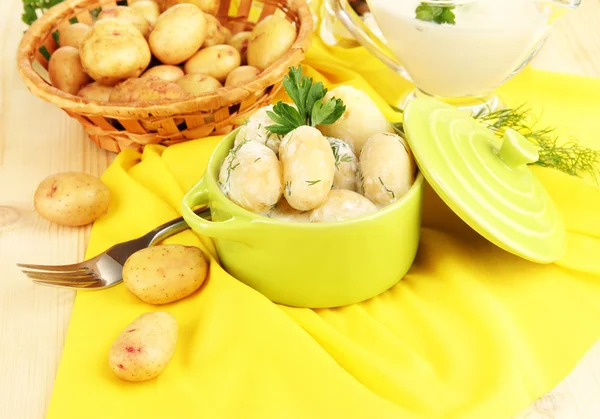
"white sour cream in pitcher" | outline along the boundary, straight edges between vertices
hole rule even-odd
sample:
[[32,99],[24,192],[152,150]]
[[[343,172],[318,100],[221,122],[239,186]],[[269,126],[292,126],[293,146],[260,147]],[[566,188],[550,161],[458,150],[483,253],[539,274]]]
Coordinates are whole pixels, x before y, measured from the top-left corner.
[[545,35],[547,18],[534,0],[476,0],[454,7],[455,24],[440,24],[418,20],[415,11],[421,0],[368,0],[369,7],[386,39],[388,46],[404,67],[418,88],[427,94],[450,98],[488,94],[499,85],[526,60],[531,51]]

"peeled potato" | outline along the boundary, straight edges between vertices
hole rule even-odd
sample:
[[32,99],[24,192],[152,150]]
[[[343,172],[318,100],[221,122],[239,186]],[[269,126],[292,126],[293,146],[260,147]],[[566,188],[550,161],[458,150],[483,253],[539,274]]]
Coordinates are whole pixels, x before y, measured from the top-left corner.
[[87,85],[80,90],[77,95],[88,99],[106,102],[109,101],[110,95],[114,87],[110,86],[105,86],[100,84],[96,82],[94,82]]
[[206,18],[203,12],[199,8],[189,4],[178,4],[160,15],[149,37],[148,41],[153,54],[164,64],[176,65],[186,61],[196,53],[203,43],[206,36]]
[[83,23],[74,23],[60,30],[59,35],[59,44],[61,47],[66,46],[71,46],[75,48],[79,48],[83,39],[91,31],[91,27]]
[[159,65],[149,69],[142,74],[141,78],[146,77],[156,77],[163,80],[170,81],[176,81],[185,75],[184,71],[179,67],[171,65]]
[[37,212],[43,217],[57,224],[68,226],[82,226],[92,223],[107,211],[111,199],[109,189],[100,179],[84,173],[74,172],[66,172],[52,175],[43,180],[35,191],[34,198],[34,205]]
[[155,24],[155,23],[158,18],[160,14],[160,9],[159,5],[155,2],[151,0],[141,0],[129,5],[132,8],[138,11],[140,15],[142,15],[151,25]]
[[109,18],[113,18],[119,20],[133,24],[141,33],[145,37],[147,37],[150,31],[150,26],[148,21],[141,12],[137,8],[122,6],[105,7],[98,15],[98,21]]
[[252,31],[248,42],[247,57],[248,64],[257,68],[263,70],[272,64],[291,48],[295,40],[297,35],[295,26],[282,16],[276,15],[270,15],[258,23]]
[[210,76],[202,74],[188,74],[177,80],[176,82],[188,95],[193,96],[200,95],[204,93],[210,92],[222,87],[222,84],[216,79]]
[[79,52],[76,48],[70,46],[66,46],[58,49],[51,55],[48,66],[50,80],[53,86],[68,93],[75,95],[81,88],[92,81],[90,77],[86,73],[82,65]]
[[229,45],[216,45],[211,47],[203,48],[195,54],[186,62],[184,67],[186,74],[198,73],[208,75],[217,79],[222,83],[225,82],[226,78],[231,71],[240,66],[241,60],[239,53],[235,48]]
[[151,60],[151,54],[149,46],[142,34],[133,24],[112,18],[106,18],[95,23],[91,31],[82,42],[80,50],[82,65],[86,72],[95,80],[101,84],[108,85],[114,85],[125,79],[139,76],[148,66]]
[[206,37],[202,46],[205,47],[216,45],[223,44],[231,37],[231,32],[227,28],[222,25],[217,18],[209,14],[206,15],[207,26],[207,30]]
[[237,49],[240,54],[241,58],[241,64],[243,65],[247,64],[247,53],[248,43],[251,36],[251,32],[247,31],[243,31],[245,32],[240,32],[232,36],[226,43],[232,46]]
[[109,366],[115,375],[122,380],[137,382],[153,379],[162,373],[168,365],[175,352],[178,335],[178,325],[176,319],[172,314],[165,312],[149,312],[141,315],[125,327],[111,346],[108,357]]
[[161,245],[142,249],[130,256],[126,261],[123,267],[123,282],[127,289],[143,301],[150,304],[167,304],[185,298],[198,290],[205,280],[208,274],[209,263],[201,249],[191,246],[177,245]]
[[310,222],[335,222],[346,221],[366,216],[374,213],[378,211],[377,207],[368,199],[361,195],[352,191],[340,189],[335,189],[330,191],[325,202],[311,212],[310,217]]

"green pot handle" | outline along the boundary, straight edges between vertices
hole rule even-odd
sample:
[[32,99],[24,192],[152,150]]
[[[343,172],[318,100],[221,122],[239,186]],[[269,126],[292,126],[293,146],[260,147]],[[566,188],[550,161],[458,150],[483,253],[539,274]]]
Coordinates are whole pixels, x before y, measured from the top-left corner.
[[184,197],[181,206],[183,218],[190,227],[199,233],[211,238],[222,239],[239,242],[245,242],[247,228],[246,223],[240,221],[233,216],[225,221],[215,222],[209,221],[197,215],[192,209],[198,206],[204,206],[209,207],[209,193],[204,176]]

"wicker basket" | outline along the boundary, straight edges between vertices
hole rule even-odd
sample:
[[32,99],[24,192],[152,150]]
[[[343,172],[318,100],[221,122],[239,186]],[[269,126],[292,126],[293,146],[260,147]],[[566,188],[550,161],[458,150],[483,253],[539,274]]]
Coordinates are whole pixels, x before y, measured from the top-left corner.
[[[298,35],[291,49],[251,81],[242,86],[223,87],[213,92],[185,99],[127,104],[120,104],[90,100],[66,93],[50,85],[47,74],[48,58],[57,48],[53,33],[65,26],[77,21],[92,24],[100,8],[127,3],[103,0],[66,0],[48,11],[30,27],[23,37],[17,55],[19,71],[29,90],[35,95],[58,106],[81,123],[91,139],[101,148],[114,152],[129,148],[140,150],[147,144],[169,145],[206,136],[225,134],[236,128],[245,118],[259,107],[266,105],[280,89],[282,80],[289,68],[301,62],[309,45],[312,32],[312,18],[306,0],[221,0],[219,10],[216,16],[233,34],[253,28],[257,21],[274,13],[280,13],[296,24]],[[142,126],[142,121],[146,127],[153,126],[155,130],[149,131]]]

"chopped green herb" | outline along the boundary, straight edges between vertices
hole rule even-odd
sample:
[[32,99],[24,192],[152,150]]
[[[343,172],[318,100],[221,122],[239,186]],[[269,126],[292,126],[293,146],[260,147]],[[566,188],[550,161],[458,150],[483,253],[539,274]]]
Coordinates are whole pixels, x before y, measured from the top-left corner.
[[319,183],[320,182],[322,181],[320,180],[314,180],[312,181],[306,181],[306,183],[310,186],[312,186]]
[[258,162],[261,158],[260,156],[259,158],[257,158],[254,162],[254,163]]
[[422,3],[415,9],[416,18],[420,20],[430,22],[434,22],[438,24],[455,24],[455,16],[453,12],[454,6],[435,6],[430,3]]
[[285,185],[285,192],[287,196],[291,196],[292,195],[291,186],[291,181],[287,181]]
[[390,194],[392,199],[395,199],[395,194],[392,190],[388,189],[382,180],[380,176],[379,178],[378,178],[380,182],[386,191]]

